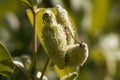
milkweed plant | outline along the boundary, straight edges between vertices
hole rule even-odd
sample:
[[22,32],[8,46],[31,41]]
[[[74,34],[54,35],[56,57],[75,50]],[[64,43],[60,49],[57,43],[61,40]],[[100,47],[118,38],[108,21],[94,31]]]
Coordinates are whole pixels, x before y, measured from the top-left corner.
[[[44,75],[46,69],[48,65],[50,60],[55,64],[57,68],[56,71],[59,69],[59,71],[68,68],[75,68],[79,66],[83,66],[86,61],[88,57],[88,48],[87,44],[83,41],[80,41],[76,39],[75,35],[76,31],[73,28],[71,21],[70,21],[68,13],[62,6],[58,5],[57,5],[53,8],[38,8],[37,4],[39,3],[29,0],[22,0],[28,7],[29,9],[26,11],[29,19],[32,25],[34,30],[33,45],[33,52],[32,63],[31,65],[32,67],[30,72],[25,69],[21,62],[15,61],[11,56],[8,50],[2,41],[0,43],[0,73],[3,77],[3,79],[1,80],[18,80],[18,78],[14,78],[15,75],[20,73],[21,74],[25,76],[25,78],[21,80],[48,80]],[[37,37],[39,38],[40,42],[46,53],[48,57],[46,63],[42,72],[39,72],[40,76],[36,76],[38,75],[37,66],[36,60],[37,62]],[[60,80],[76,80],[78,75],[79,75],[77,71],[73,70],[60,77]],[[15,70],[18,70],[18,72],[15,72]],[[59,75],[59,72],[58,73]]]

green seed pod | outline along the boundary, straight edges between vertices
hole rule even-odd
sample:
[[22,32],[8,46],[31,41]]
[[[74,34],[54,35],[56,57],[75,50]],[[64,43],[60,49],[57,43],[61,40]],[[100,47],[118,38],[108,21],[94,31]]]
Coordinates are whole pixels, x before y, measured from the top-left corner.
[[62,27],[61,26],[57,24],[55,16],[53,12],[49,10],[46,10],[43,14],[43,22],[45,26],[43,28],[42,35],[45,47],[47,51],[48,55],[53,62],[60,68],[61,68],[61,69],[65,67],[65,56],[67,44],[65,32],[64,32]]
[[64,76],[61,80],[76,80],[76,78],[78,75],[78,73],[76,72],[72,72],[74,73],[69,73],[69,74]]
[[[65,27],[69,28],[73,36],[74,36],[74,31],[72,27],[71,22],[69,19],[69,17],[67,11],[59,5],[58,4],[56,8],[57,8],[56,20],[57,18],[57,23],[63,26],[63,27]],[[70,33],[68,32],[70,31],[68,31],[64,28],[66,33],[66,38],[68,46],[69,45],[73,45],[74,43],[74,39],[72,38]]]
[[88,56],[88,49],[87,44],[86,44],[83,42],[79,43],[81,44],[76,44],[68,47],[65,60],[66,61],[66,65],[69,66],[74,67],[78,66],[82,66],[86,61]]

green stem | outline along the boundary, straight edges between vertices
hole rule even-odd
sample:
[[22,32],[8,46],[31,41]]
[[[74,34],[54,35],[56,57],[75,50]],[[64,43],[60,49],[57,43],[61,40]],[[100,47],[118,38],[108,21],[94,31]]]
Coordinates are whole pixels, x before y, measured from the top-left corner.
[[36,61],[37,57],[37,20],[36,22],[37,16],[37,11],[36,13],[37,9],[37,6],[33,6],[33,19],[34,17],[33,22],[34,33],[33,44],[33,80],[36,80],[37,69],[36,68],[36,63],[37,59]]
[[49,63],[49,60],[51,59],[47,58],[47,60],[43,70],[41,76],[39,80],[43,80],[42,79],[46,70]]

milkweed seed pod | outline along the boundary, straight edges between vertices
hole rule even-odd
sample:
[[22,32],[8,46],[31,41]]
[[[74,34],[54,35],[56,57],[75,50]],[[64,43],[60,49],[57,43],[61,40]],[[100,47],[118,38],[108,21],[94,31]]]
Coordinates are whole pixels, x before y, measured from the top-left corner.
[[43,18],[42,16],[44,25],[42,33],[42,35],[45,47],[47,51],[48,55],[53,62],[54,63],[61,69],[65,67],[65,56],[67,44],[66,37],[65,33],[63,29],[60,25],[57,24],[56,19],[56,18],[53,12],[49,10],[46,10],[43,14]]
[[63,80],[76,80],[76,79],[78,75],[78,73],[76,72],[71,72],[73,73],[68,73],[70,74],[66,75],[62,78],[60,79]]
[[70,31],[67,31],[64,27],[65,27],[69,28],[73,36],[74,36],[74,31],[72,27],[71,22],[69,19],[69,17],[67,11],[59,5],[56,6],[57,10],[56,19],[57,19],[57,23],[63,26],[64,29],[65,29],[66,35],[67,44],[70,45],[74,44],[74,39],[72,38],[70,33],[68,32]]
[[88,48],[86,43],[82,42],[80,44],[76,44],[68,47],[66,55],[66,59],[65,59],[67,67],[68,66],[73,66],[71,67],[81,66],[86,62],[88,55]]

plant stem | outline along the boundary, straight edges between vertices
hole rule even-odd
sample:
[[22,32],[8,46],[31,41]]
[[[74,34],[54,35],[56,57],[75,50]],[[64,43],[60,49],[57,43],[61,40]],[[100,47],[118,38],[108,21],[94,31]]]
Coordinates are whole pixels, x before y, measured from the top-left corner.
[[36,61],[37,57],[37,20],[36,22],[37,15],[37,11],[36,13],[37,9],[37,6],[33,6],[33,19],[34,17],[33,22],[34,33],[33,44],[33,78],[34,76],[33,80],[36,80],[37,69],[36,68],[36,63],[37,59]]
[[51,59],[47,58],[47,60],[43,70],[41,76],[39,80],[43,80],[42,79],[46,70],[49,63],[49,60]]

